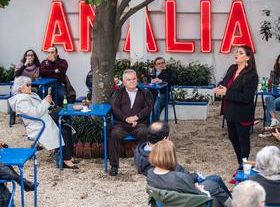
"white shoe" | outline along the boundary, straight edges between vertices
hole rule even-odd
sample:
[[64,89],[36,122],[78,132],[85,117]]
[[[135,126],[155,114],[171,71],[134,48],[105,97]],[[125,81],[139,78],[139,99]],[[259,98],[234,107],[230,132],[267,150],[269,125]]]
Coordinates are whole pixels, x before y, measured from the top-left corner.
[[271,121],[270,127],[272,127],[278,125],[280,123],[278,119],[274,118],[272,118]]
[[272,136],[272,133],[270,132],[264,132],[259,134],[258,133],[258,137],[263,138]]

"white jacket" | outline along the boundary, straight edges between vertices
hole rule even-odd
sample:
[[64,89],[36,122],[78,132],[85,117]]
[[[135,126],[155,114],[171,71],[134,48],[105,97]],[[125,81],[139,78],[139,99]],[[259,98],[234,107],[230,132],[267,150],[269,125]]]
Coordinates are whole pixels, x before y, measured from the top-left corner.
[[[21,93],[14,96],[9,99],[9,103],[13,111],[14,111],[18,114],[23,114],[37,118],[42,119],[45,123],[45,129],[40,138],[39,143],[43,145],[47,150],[51,150],[59,147],[59,129],[51,117],[48,113],[48,109],[50,105],[46,100],[42,100],[36,93],[27,94]],[[35,139],[40,130],[42,126],[40,122],[27,119],[23,119],[26,130],[28,137]],[[62,141],[63,145],[64,145],[63,139]]]

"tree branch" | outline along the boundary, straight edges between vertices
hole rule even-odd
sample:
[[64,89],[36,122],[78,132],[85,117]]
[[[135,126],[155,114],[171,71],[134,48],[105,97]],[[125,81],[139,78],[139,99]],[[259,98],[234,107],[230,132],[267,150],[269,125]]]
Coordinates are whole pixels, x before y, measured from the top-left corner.
[[138,11],[145,7],[149,4],[155,0],[146,0],[136,6],[132,8],[126,13],[123,16],[120,20],[119,25],[116,26],[121,26],[125,23],[128,18]]
[[122,1],[119,6],[117,10],[117,18],[115,19],[120,20],[121,17],[125,9],[129,4],[129,2],[132,0],[122,0]]

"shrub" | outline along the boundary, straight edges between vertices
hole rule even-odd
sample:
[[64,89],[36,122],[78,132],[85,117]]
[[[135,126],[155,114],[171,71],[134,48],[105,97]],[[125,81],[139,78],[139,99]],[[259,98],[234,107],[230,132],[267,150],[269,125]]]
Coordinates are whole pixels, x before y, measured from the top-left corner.
[[9,82],[13,80],[14,79],[14,75],[15,65],[12,65],[7,69],[2,66],[0,66],[0,82]]

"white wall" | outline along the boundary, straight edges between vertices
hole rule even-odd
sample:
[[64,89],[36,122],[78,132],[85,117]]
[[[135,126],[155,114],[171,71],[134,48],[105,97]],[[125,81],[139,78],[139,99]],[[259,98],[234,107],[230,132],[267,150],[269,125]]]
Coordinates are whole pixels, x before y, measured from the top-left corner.
[[[177,26],[178,34],[178,38],[185,39],[195,40],[196,44],[196,52],[192,54],[168,53],[165,52],[164,0],[156,0],[148,7],[152,11],[150,17],[159,50],[159,53],[148,53],[148,58],[152,59],[157,56],[172,57],[181,61],[187,63],[193,60],[198,60],[203,63],[207,63],[215,67],[216,79],[220,79],[229,65],[233,63],[233,52],[230,54],[223,54],[219,53],[221,42],[232,0],[218,0],[212,1],[213,23],[213,37],[215,40],[213,43],[213,52],[209,54],[204,53],[200,53],[199,39],[200,35],[199,26],[199,13],[200,5],[199,0],[177,0],[177,18],[178,22]],[[0,64],[7,67],[11,64],[17,64],[22,57],[25,50],[29,48],[33,48],[39,56],[40,60],[45,59],[45,54],[41,50],[46,25],[49,13],[51,0],[12,0],[8,7],[0,10]],[[260,76],[268,75],[274,64],[276,57],[280,52],[280,43],[275,40],[263,41],[259,33],[260,21],[265,18],[261,14],[262,8],[271,9],[274,16],[279,15],[280,5],[279,0],[244,0],[245,7],[256,49],[256,58],[258,70]],[[62,48],[58,46],[60,55],[68,61],[69,67],[67,73],[79,96],[83,94],[87,91],[85,83],[86,74],[90,69],[90,53],[78,52],[78,1],[68,0],[64,0],[65,12],[71,12],[68,16],[71,31],[77,52],[69,53],[64,52]],[[123,29],[124,33],[120,45],[122,49],[128,25],[125,25]],[[118,58],[129,58],[128,53],[118,52]]]

